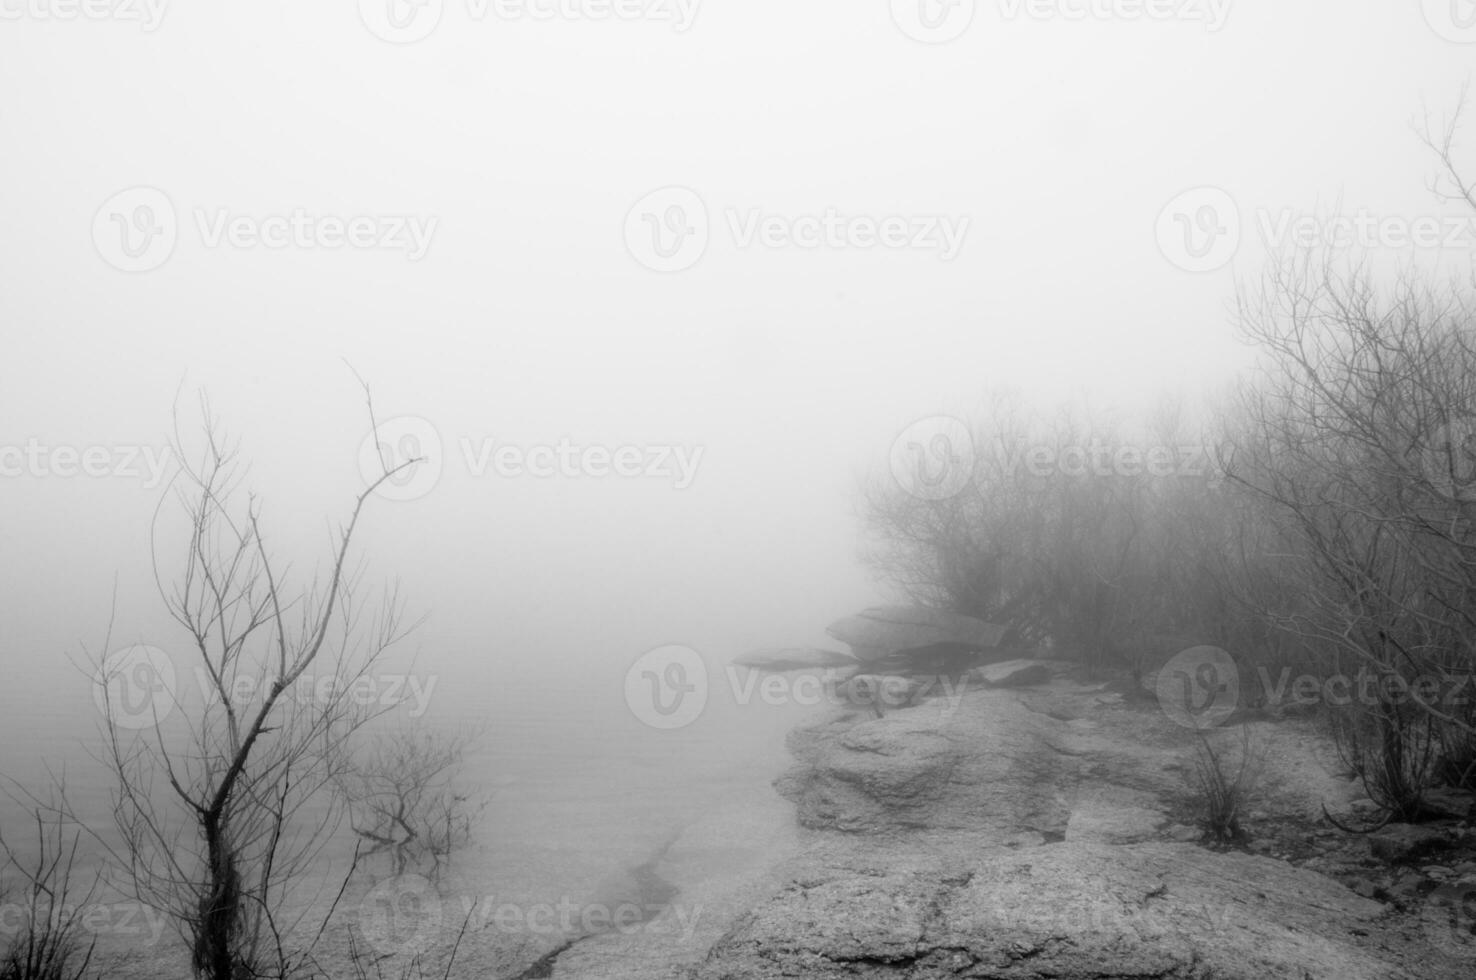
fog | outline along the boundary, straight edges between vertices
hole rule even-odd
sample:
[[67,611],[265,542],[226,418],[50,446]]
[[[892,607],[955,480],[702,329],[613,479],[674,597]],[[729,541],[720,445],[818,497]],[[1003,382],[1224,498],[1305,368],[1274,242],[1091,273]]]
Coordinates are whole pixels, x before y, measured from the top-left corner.
[[[197,391],[236,437],[283,553],[309,563],[353,493],[367,417],[353,369],[373,386],[379,416],[429,419],[448,450],[444,476],[424,499],[372,508],[361,539],[376,575],[397,577],[412,608],[430,616],[410,642],[481,683],[526,660],[582,670],[673,641],[719,652],[808,639],[821,624],[877,596],[856,558],[855,483],[914,418],[973,408],[991,382],[1045,397],[1078,388],[1133,405],[1163,386],[1193,396],[1245,358],[1225,315],[1236,268],[1255,268],[1255,240],[1221,271],[1190,275],[1164,259],[1152,233],[1159,211],[1184,188],[1221,186],[1250,208],[1315,210],[1336,200],[1380,213],[1431,214],[1441,207],[1422,185],[1432,166],[1408,126],[1424,101],[1447,110],[1469,66],[1469,50],[1441,38],[1413,5],[1234,3],[1218,32],[1198,23],[1010,18],[986,4],[965,36],[945,46],[916,43],[900,32],[883,4],[703,4],[686,32],[663,21],[509,20],[450,3],[435,33],[413,45],[381,42],[349,5],[170,6],[152,33],[127,20],[61,20],[15,2],[1,34],[6,232],[0,242],[7,355],[0,381],[7,444],[164,447],[174,424],[198,432]],[[120,631],[145,637],[155,627],[145,529],[162,490],[145,479],[24,476],[1,481],[5,656],[27,672],[102,635],[116,578]],[[738,247],[724,212],[819,216],[829,207],[847,215],[931,214],[968,218],[964,247],[951,261],[925,250]],[[458,457],[462,439],[532,447],[566,438],[580,445],[679,445],[702,450],[696,479],[475,477]],[[414,262],[399,250],[210,247],[200,225],[228,215],[290,215],[295,208],[316,215],[420,215],[436,222],[427,253]],[[626,214],[644,194],[674,184],[698,191],[713,217],[710,247],[692,269],[659,275],[633,259],[621,236]],[[88,229],[111,195],[136,185],[163,190],[181,217],[177,246],[161,268],[128,275],[101,259]]]
[[[1067,397],[1135,410],[1170,392],[1191,403],[1222,390],[1250,360],[1229,314],[1237,280],[1259,271],[1280,218],[1337,210],[1411,219],[1457,213],[1425,186],[1436,164],[1411,127],[1426,105],[1437,119],[1452,110],[1476,49],[1444,5],[1362,1],[1181,3],[1159,21],[1130,4],[1066,4],[1050,17],[1010,2],[924,6],[973,20],[947,43],[925,43],[906,3],[756,0],[630,5],[641,16],[601,18],[602,4],[101,4],[86,15],[58,0],[0,0],[0,331],[0,445],[11,450],[0,488],[0,770],[31,774],[38,759],[75,760],[95,728],[88,658],[131,642],[178,649],[155,585],[150,541],[166,582],[177,568],[182,516],[156,460],[176,435],[198,452],[206,410],[237,449],[272,553],[303,580],[328,568],[331,544],[365,482],[366,381],[386,446],[430,457],[405,490],[370,498],[352,551],[367,593],[394,582],[414,627],[393,655],[437,682],[431,712],[488,719],[507,752],[519,751],[498,717],[540,714],[634,746],[657,744],[622,699],[625,672],[646,651],[674,643],[696,649],[713,670],[752,647],[825,642],[825,623],[897,595],[864,567],[860,486],[886,469],[894,441],[918,418],[973,414],[1003,385],[1042,405]],[[1238,209],[1239,247],[1193,272],[1174,236],[1200,232],[1202,196],[1164,216],[1185,191],[1222,190]],[[772,749],[794,716],[753,711],[692,730],[761,731]],[[102,475],[64,475],[57,447],[106,450]],[[874,244],[876,226],[901,215],[907,244]],[[500,447],[548,475],[500,471]],[[365,248],[342,243],[343,226],[367,218]],[[132,247],[166,225],[171,247]],[[560,446],[596,454],[556,466]]]

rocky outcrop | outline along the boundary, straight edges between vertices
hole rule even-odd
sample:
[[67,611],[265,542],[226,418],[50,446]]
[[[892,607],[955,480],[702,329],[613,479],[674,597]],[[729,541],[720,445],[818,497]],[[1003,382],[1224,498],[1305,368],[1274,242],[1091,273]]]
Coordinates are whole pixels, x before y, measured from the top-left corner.
[[[1373,837],[1344,835],[1321,820],[1322,807],[1348,814],[1360,796],[1356,785],[1329,772],[1336,759],[1316,730],[1295,724],[1252,726],[1269,759],[1261,793],[1247,814],[1252,852],[1201,847],[1189,777],[1198,736],[1130,697],[1054,670],[1048,682],[988,689],[969,676],[961,687],[932,686],[913,704],[879,717],[855,704],[789,734],[795,764],[775,785],[794,807],[801,828],[787,856],[734,880],[681,875],[683,853],[698,850],[691,829],[666,856],[662,875],[682,883],[682,892],[646,933],[594,935],[559,955],[553,977],[609,980],[841,980],[1180,978],[1184,980],[1470,980],[1476,973],[1476,864],[1462,863],[1451,831],[1389,827]],[[1243,728],[1207,734],[1233,752]],[[1300,843],[1283,830],[1293,825],[1307,831]],[[1381,863],[1375,847],[1401,863]]]
[[1084,713],[1100,692],[1064,684],[1041,690],[1039,702],[1008,692],[961,688],[881,718],[861,719],[848,713],[791,733],[789,748],[799,764],[775,784],[782,795],[795,802],[802,827],[871,834],[922,828],[978,832],[1002,843],[1033,832],[1050,841],[1076,834],[1083,839],[1147,839],[1168,815],[1155,805],[1158,796],[1174,793],[1182,778],[1164,767],[1178,759],[1178,749],[1140,747],[1112,759],[1112,774],[1105,777],[1100,763],[1111,753],[1103,736],[1080,719],[1063,723],[1060,716]]
[[1418,976],[1359,940],[1376,928],[1384,908],[1319,875],[1250,854],[1213,854],[1190,845],[1156,843],[1125,846],[1066,843],[1047,847],[956,854],[914,870],[883,872],[824,871],[796,881],[758,909],[717,944],[694,977],[704,980],[777,978],[952,977],[995,978],[1255,978],[1323,976],[1349,980],[1382,980]]
[[[810,829],[802,854],[784,869],[785,885],[734,925],[689,975],[700,980],[753,980],[784,977],[993,978],[1338,978],[1464,978],[1476,975],[1476,938],[1466,931],[1473,897],[1454,873],[1426,909],[1413,912],[1279,857],[1198,847],[1187,778],[1196,736],[1154,711],[1133,707],[1104,686],[1075,682],[1052,671],[1025,674],[1038,686],[1018,689],[969,687],[878,719],[851,710],[790,734],[796,766],[775,784],[795,805],[800,825]],[[1324,771],[1305,735],[1267,725],[1257,735],[1276,740],[1266,789],[1276,800],[1257,819],[1310,820],[1324,802],[1335,809],[1349,802],[1352,786]],[[1238,730],[1210,735],[1228,743],[1240,739]]]
[[957,755],[952,739],[932,727],[932,712],[908,710],[859,724],[836,722],[792,733],[788,744],[802,764],[776,782],[776,790],[796,804],[800,826],[869,833],[896,827],[932,825],[940,805],[948,798],[948,785]]

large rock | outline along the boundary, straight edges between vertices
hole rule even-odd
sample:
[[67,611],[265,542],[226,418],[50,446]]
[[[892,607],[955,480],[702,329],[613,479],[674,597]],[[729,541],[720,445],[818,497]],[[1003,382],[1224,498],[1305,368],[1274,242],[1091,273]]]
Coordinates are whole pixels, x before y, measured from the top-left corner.
[[836,668],[858,665],[857,659],[844,652],[812,647],[791,647],[787,648],[767,648],[750,651],[733,660],[735,665],[773,673],[801,670]]
[[871,709],[877,717],[882,717],[889,711],[912,705],[933,686],[923,679],[907,676],[860,673],[836,682],[833,689],[835,698],[846,706]]
[[1326,977],[1341,980],[1391,980],[1419,976],[1369,937],[1384,909],[1321,875],[1242,853],[1211,853],[1191,845],[1158,843],[1119,846],[1067,843],[1044,847],[951,852],[930,866],[881,874],[840,869],[810,873],[764,903],[712,948],[696,980],[759,980],[763,978],[1012,978],[1182,978],[1186,980]]
[[1389,863],[1414,863],[1460,843],[1458,835],[1452,833],[1448,828],[1406,824],[1391,824],[1369,836],[1370,849],[1374,857]]
[[790,733],[789,746],[802,764],[776,781],[776,790],[796,804],[798,821],[804,827],[833,829],[851,833],[875,833],[899,826],[925,825],[931,812],[944,797],[955,756],[954,747],[947,737],[938,733],[932,713],[910,711],[855,725],[832,723]]
[[831,624],[827,629],[829,635],[849,645],[857,657],[866,661],[877,661],[904,651],[930,648],[938,655],[967,651],[976,652],[997,647],[1006,633],[1007,629],[969,616],[918,606],[888,606],[870,608]]
[[[1159,714],[1101,710],[1099,689],[1057,677],[1048,688],[992,689],[969,683],[956,697],[933,698],[885,718],[859,721],[853,711],[790,734],[796,766],[775,785],[795,803],[801,825],[816,832],[786,873],[790,883],[729,932],[695,975],[703,980],[793,977],[1143,978],[1405,978],[1469,980],[1475,948],[1463,932],[1465,892],[1430,925],[1390,917],[1389,907],[1320,872],[1266,856],[1211,851],[1184,841],[1199,833],[1175,821],[1192,790],[1183,777],[1195,744]],[[1305,767],[1294,736],[1286,734],[1276,755],[1277,813],[1304,812],[1303,788],[1323,801],[1336,796]]]
[[972,691],[965,687],[884,717],[856,723],[852,714],[791,732],[788,745],[797,765],[776,783],[782,794],[795,802],[802,826],[869,834],[921,828],[976,830],[999,842],[1027,831],[1060,838],[1070,815],[1067,801],[1080,761],[1065,756],[1040,735],[1043,728],[1059,724],[1028,709],[1009,692]]
[[1037,660],[1018,659],[976,667],[970,672],[973,677],[988,687],[1024,687],[1048,683],[1060,671],[1061,665]]

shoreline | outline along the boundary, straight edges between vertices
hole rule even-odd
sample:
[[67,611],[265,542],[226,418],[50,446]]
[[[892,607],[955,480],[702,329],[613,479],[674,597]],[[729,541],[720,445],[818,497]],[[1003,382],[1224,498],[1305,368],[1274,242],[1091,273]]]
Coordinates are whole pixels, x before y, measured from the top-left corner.
[[[735,782],[715,771],[706,796],[674,826],[634,825],[597,848],[530,846],[512,856],[533,878],[504,874],[487,845],[464,857],[435,888],[436,919],[423,944],[369,957],[371,969],[398,976],[420,950],[422,975],[439,977],[465,917],[452,975],[515,980],[762,980],[799,975],[823,978],[950,977],[1158,976],[1258,980],[1264,977],[1437,980],[1469,977],[1476,962],[1469,907],[1444,908],[1439,890],[1410,886],[1393,895],[1370,883],[1380,874],[1415,874],[1366,857],[1382,838],[1350,838],[1322,826],[1320,808],[1356,813],[1367,804],[1354,784],[1334,772],[1324,737],[1307,721],[1254,721],[1209,733],[1228,747],[1246,731],[1265,742],[1270,759],[1265,791],[1247,814],[1253,839],[1239,847],[1200,843],[1188,777],[1196,737],[1130,692],[1056,664],[1048,679],[1000,689],[972,683],[960,697],[932,697],[879,718],[864,708],[827,708],[809,714],[784,735],[785,767],[746,765]],[[425,911],[399,892],[373,900],[385,882],[366,878],[346,895],[317,957],[328,976],[352,976],[348,947],[375,928],[364,911],[382,907]],[[1452,866],[1419,869],[1420,880],[1476,898],[1476,830],[1453,826],[1394,829],[1392,835],[1424,834],[1420,860]],[[184,954],[170,938],[108,974],[145,980]],[[554,921],[559,909],[586,916],[577,926]],[[618,869],[599,879],[582,871],[597,864]],[[394,935],[417,921],[378,923]],[[1439,835],[1456,849],[1441,858]],[[605,917],[591,928],[591,909]]]
[[[1476,829],[1453,818],[1438,826],[1397,827],[1373,838],[1348,837],[1324,825],[1321,807],[1344,813],[1367,805],[1358,785],[1336,773],[1336,754],[1319,728],[1295,721],[1252,721],[1206,734],[1225,749],[1247,735],[1265,747],[1264,781],[1246,813],[1252,839],[1232,847],[1201,840],[1192,771],[1197,735],[1176,724],[1123,677],[1108,685],[1072,666],[1045,664],[1055,676],[1010,687],[971,686],[957,702],[937,697],[875,719],[868,711],[840,711],[790,733],[795,765],[777,783],[804,829],[801,849],[776,872],[782,887],[756,902],[684,977],[688,980],[767,980],[800,975],[828,980],[867,978],[1098,978],[1149,975],[1169,978],[1383,980],[1464,980],[1476,972]],[[1370,881],[1381,875],[1428,882],[1391,894]],[[1381,850],[1412,840],[1425,848],[1391,862]]]

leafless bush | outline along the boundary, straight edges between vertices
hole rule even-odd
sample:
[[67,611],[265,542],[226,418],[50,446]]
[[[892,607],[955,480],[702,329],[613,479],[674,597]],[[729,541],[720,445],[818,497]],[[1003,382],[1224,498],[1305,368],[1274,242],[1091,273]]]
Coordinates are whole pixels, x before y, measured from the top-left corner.
[[486,800],[474,795],[459,779],[467,750],[477,737],[475,732],[464,731],[448,735],[429,728],[403,727],[391,733],[374,736],[354,754],[336,780],[336,788],[349,810],[351,827],[369,846],[365,856],[382,853],[389,857],[392,873],[399,876],[412,868],[424,871],[434,880],[442,872],[453,851],[470,842],[474,824],[486,806]]
[[1213,839],[1222,844],[1238,842],[1245,838],[1241,818],[1257,787],[1265,761],[1265,749],[1254,745],[1249,726],[1241,725],[1239,750],[1232,755],[1216,749],[1211,740],[1204,732],[1198,732],[1191,778],[1197,794],[1200,824]]
[[[1029,411],[1016,399],[999,394],[975,425],[972,480],[957,493],[940,500],[914,496],[886,474],[865,486],[872,569],[913,600],[1010,625],[1027,645],[1049,640],[1059,653],[1094,663],[1145,667],[1145,649],[1156,635],[1179,634],[1222,645],[1253,642],[1261,614],[1255,602],[1227,586],[1238,571],[1232,557],[1257,544],[1244,540],[1255,524],[1240,512],[1254,504],[1247,497],[1233,500],[1216,478],[1221,462],[1209,432],[1191,423],[1181,405],[1167,400],[1136,426],[1067,409],[1051,415]],[[1028,461],[1033,450],[1060,462],[1089,448],[1094,455],[1091,472],[1035,471]],[[1149,470],[1144,458],[1149,451],[1170,454],[1171,467]]]
[[6,917],[7,932],[14,923],[15,933],[6,937],[6,947],[0,955],[0,980],[78,980],[88,974],[97,939],[87,936],[83,917],[85,908],[96,894],[100,883],[97,876],[80,896],[74,891],[73,880],[81,832],[75,829],[68,835],[68,823],[60,810],[34,807],[35,855],[25,860],[1,837],[0,846],[6,856],[5,877],[18,876],[21,882],[18,891],[12,891],[7,880],[0,879],[0,902],[19,911],[17,918]]

